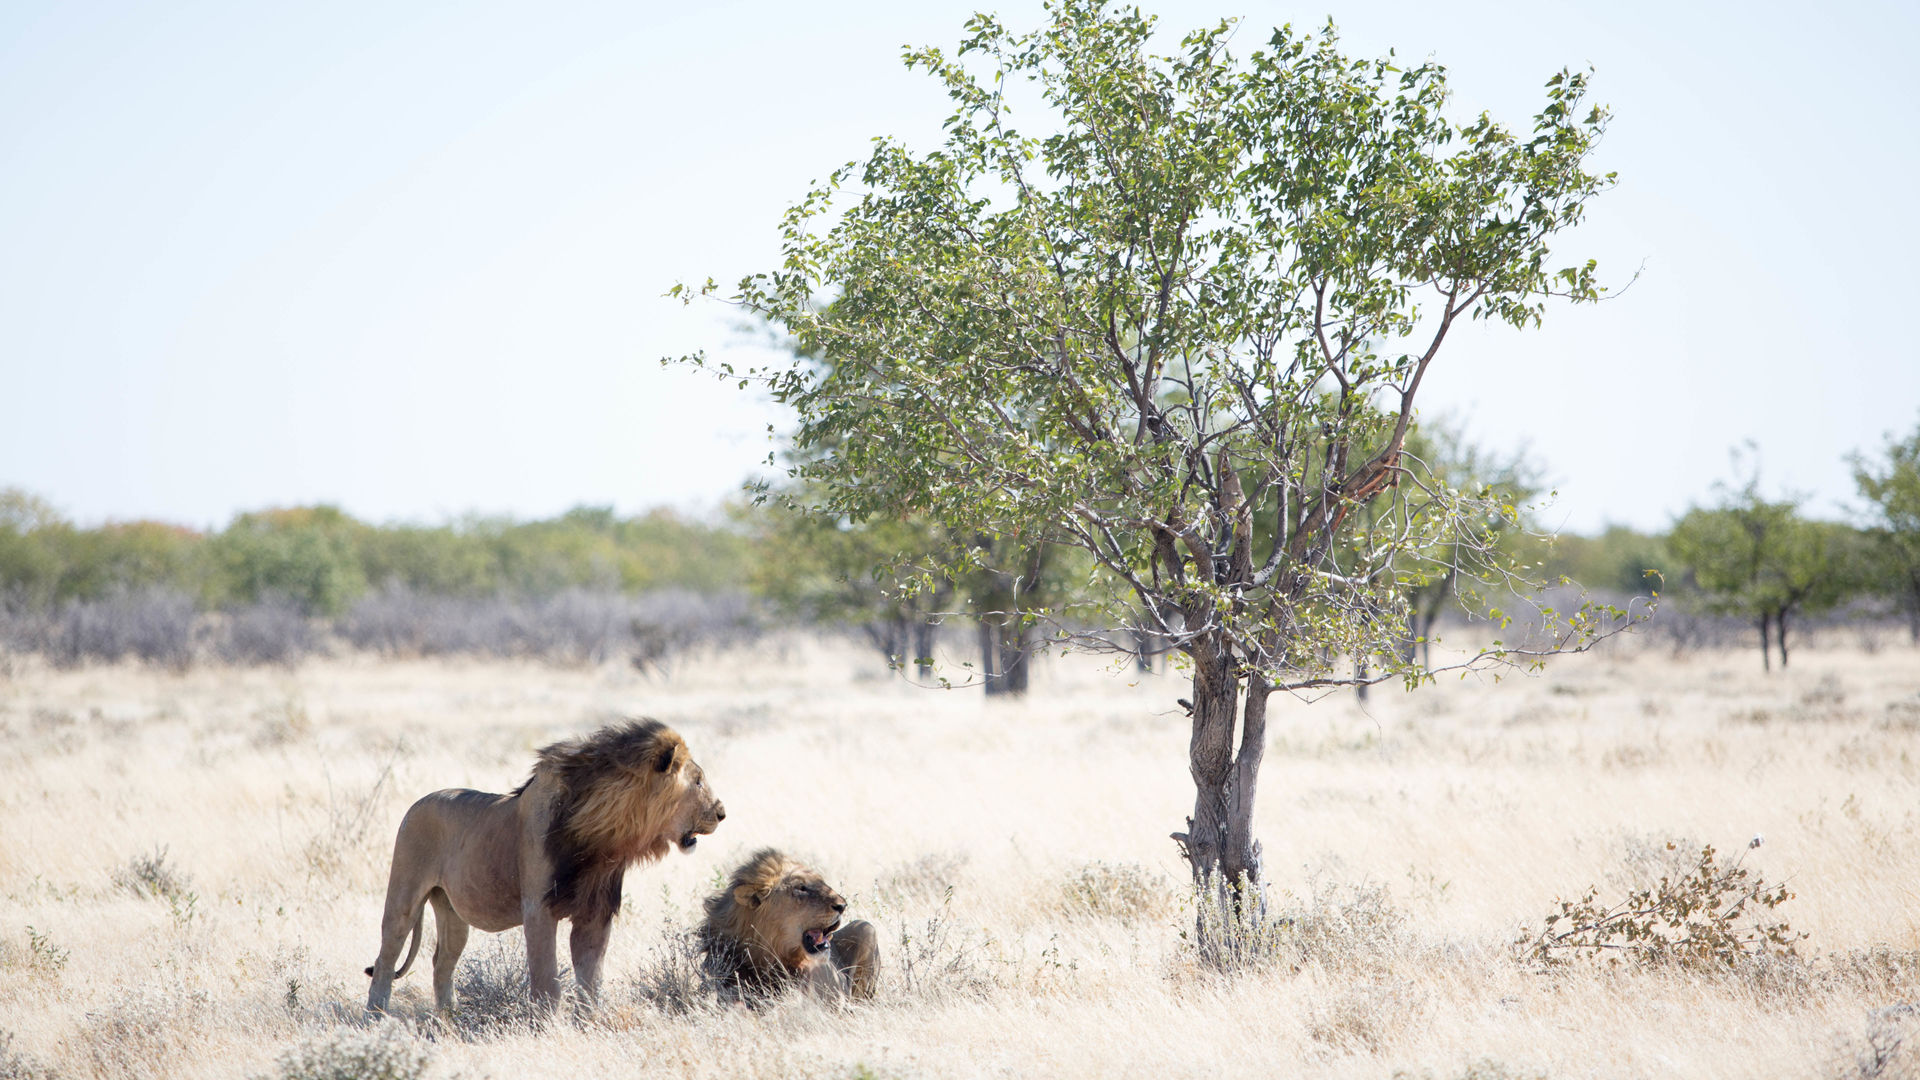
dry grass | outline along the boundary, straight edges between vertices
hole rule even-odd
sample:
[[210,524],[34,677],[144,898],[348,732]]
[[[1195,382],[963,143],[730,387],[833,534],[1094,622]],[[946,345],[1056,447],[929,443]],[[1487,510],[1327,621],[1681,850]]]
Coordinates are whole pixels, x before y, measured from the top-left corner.
[[[1029,701],[1008,705],[889,681],[854,652],[791,642],[684,666],[653,682],[622,665],[566,671],[507,662],[327,660],[287,670],[18,669],[0,685],[0,1076],[584,1076],[792,1077],[1294,1075],[1447,1079],[1592,1076],[1915,1077],[1920,1063],[1920,655],[1802,647],[1790,672],[1765,677],[1745,652],[1674,659],[1649,652],[1566,659],[1535,680],[1472,683],[1275,708],[1259,824],[1281,926],[1264,963],[1227,978],[1196,964],[1184,936],[1195,916],[1169,839],[1188,811],[1182,686],[1079,658],[1047,661]],[[523,1011],[518,934],[475,935],[458,980],[466,1007],[449,1028],[433,1024],[421,972],[395,987],[405,1029],[373,1033],[358,1027],[392,831],[410,799],[446,785],[503,790],[524,778],[533,747],[625,713],[659,716],[684,732],[730,809],[727,824],[696,852],[632,874],[599,1016],[542,1025]],[[724,868],[769,843],[808,858],[883,932],[889,962],[880,1004],[839,1009],[795,999],[755,1012],[715,1007],[697,993],[683,931]],[[1796,894],[1775,913],[1806,934],[1798,958],[1720,972],[1575,963],[1540,972],[1511,949],[1564,897],[1619,898],[1673,871],[1669,839],[1684,856],[1710,842]]]

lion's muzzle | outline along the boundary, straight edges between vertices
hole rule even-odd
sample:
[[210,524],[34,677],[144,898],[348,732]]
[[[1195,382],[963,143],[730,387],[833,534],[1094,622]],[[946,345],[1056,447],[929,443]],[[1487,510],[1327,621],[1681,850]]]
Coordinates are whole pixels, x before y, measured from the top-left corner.
[[719,823],[725,819],[726,814],[723,803],[716,801],[712,805],[676,843],[683,852],[689,852],[693,850],[700,836],[713,833]]

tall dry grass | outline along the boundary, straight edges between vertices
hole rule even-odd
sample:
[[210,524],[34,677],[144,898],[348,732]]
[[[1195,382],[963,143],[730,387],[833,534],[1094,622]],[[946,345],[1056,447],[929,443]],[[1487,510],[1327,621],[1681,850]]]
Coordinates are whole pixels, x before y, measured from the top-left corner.
[[[1195,917],[1170,840],[1190,801],[1178,677],[1143,675],[1086,658],[1049,659],[1019,704],[908,686],[839,647],[774,641],[647,679],[624,664],[568,670],[506,662],[329,660],[289,669],[22,668],[0,686],[0,1077],[61,1076],[1192,1076],[1914,1076],[1920,1065],[1920,672],[1911,649],[1805,648],[1789,672],[1763,676],[1745,652],[1673,657],[1631,651],[1559,661],[1541,677],[1276,707],[1259,823],[1280,928],[1264,961],[1228,978],[1198,964],[1185,938]],[[518,934],[476,935],[457,979],[464,1006],[451,1025],[434,1025],[422,973],[397,984],[399,1024],[366,1029],[360,1018],[393,828],[412,797],[445,786],[504,790],[524,778],[534,747],[627,713],[658,716],[684,732],[730,810],[723,828],[694,852],[631,874],[598,1016],[543,1025],[524,1010]],[[704,894],[749,850],[773,843],[809,857],[884,935],[888,970],[879,1003],[847,1009],[797,999],[755,1012],[714,1007],[699,993],[684,935]],[[1798,958],[1715,969],[1576,963],[1542,971],[1514,948],[1566,896],[1622,897],[1676,870],[1668,840],[1686,857],[1708,842],[1796,894],[1776,911],[1802,933]]]

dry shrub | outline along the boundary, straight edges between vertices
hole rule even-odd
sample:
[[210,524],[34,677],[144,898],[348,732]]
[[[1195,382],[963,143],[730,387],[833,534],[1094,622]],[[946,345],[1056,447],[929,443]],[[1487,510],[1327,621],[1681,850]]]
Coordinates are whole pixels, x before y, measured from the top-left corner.
[[178,1074],[180,1061],[193,1046],[213,1012],[206,994],[140,988],[129,991],[104,1012],[87,1014],[74,1043],[96,1074],[119,1077],[170,1077]]
[[112,885],[143,899],[182,900],[191,893],[191,879],[186,873],[168,862],[168,848],[160,845],[152,853],[133,856],[111,874]]
[[[1462,1071],[1452,1076],[1451,1080],[1548,1080],[1544,1070],[1519,1070],[1494,1059],[1482,1059],[1467,1064]],[[1429,1069],[1417,1074],[1397,1069],[1390,1080],[1436,1080],[1436,1075]]]
[[1920,731],[1920,699],[1903,699],[1887,703],[1885,713],[1876,725],[1880,729],[1904,732]]
[[298,696],[290,696],[284,700],[256,711],[254,718],[259,725],[251,739],[253,746],[263,749],[284,747],[302,742],[311,736],[313,729],[311,717],[303,701]]
[[1379,1054],[1414,1020],[1425,1011],[1425,1001],[1400,980],[1383,980],[1378,983],[1346,992],[1327,1004],[1313,1006],[1306,1027],[1310,1038],[1341,1052]]
[[1837,1080],[1920,1080],[1920,1009],[1911,1003],[1874,1010],[1868,1015],[1864,1034],[1844,1047],[1832,1075]]
[[896,996],[883,986],[881,997],[911,997],[926,1000],[939,1000],[956,996],[978,999],[989,997],[999,986],[997,974],[988,966],[990,938],[980,929],[960,926],[950,913],[951,888],[940,905],[922,920],[899,919],[893,938],[884,951],[883,976],[889,967],[900,989]]
[[1061,885],[1062,904],[1068,912],[1133,924],[1159,919],[1173,910],[1177,897],[1173,884],[1157,871],[1136,863],[1091,862],[1080,867]]
[[961,882],[969,857],[963,852],[934,852],[900,865],[876,882],[876,891],[882,898],[895,903],[939,901],[955,889]]
[[1823,674],[1815,685],[1803,691],[1799,697],[1800,704],[1812,708],[1836,708],[1844,704],[1846,697],[1845,687],[1837,674],[1829,673]]
[[1689,836],[1665,837],[1657,834],[1624,832],[1617,839],[1618,861],[1602,878],[1606,884],[1621,892],[1637,890],[1652,886],[1664,878],[1675,879],[1683,877],[1694,868],[1697,853],[1705,845]]
[[[534,1008],[529,995],[530,979],[526,960],[524,936],[518,931],[511,931],[470,943],[455,974],[455,1011],[453,1019],[454,1029],[467,1039],[496,1038],[535,1031],[544,1023],[545,1013]],[[431,979],[430,963],[423,963],[422,979]],[[559,974],[563,980],[571,973],[564,967]],[[423,961],[428,954],[423,942]]]
[[597,664],[624,654],[643,673],[665,672],[676,659],[701,648],[722,647],[753,640],[763,631],[757,608],[744,593],[707,594],[668,589],[631,596],[617,591],[573,588],[542,596],[499,595],[476,597],[425,594],[396,584],[361,598],[336,625],[337,633],[356,648],[390,656],[474,655],[499,658],[526,658],[567,665]]
[[310,877],[329,878],[344,870],[351,855],[361,850],[366,843],[377,812],[383,808],[385,794],[400,751],[398,747],[384,765],[372,784],[357,794],[335,792],[330,778],[326,826],[308,841],[305,852]]
[[236,665],[275,665],[291,667],[321,649],[311,620],[302,606],[287,598],[270,596],[252,605],[234,609],[218,622],[212,643],[212,651],[221,661]]
[[1606,958],[1607,963],[1670,964],[1697,970],[1737,971],[1771,960],[1796,958],[1796,943],[1804,937],[1771,913],[1792,896],[1784,885],[1769,888],[1764,879],[1738,864],[1720,865],[1712,845],[1705,845],[1684,875],[1663,875],[1655,885],[1636,890],[1614,905],[1600,905],[1597,887],[1590,887],[1579,900],[1561,900],[1538,935],[1523,935],[1514,945],[1528,961],[1544,968],[1574,960]]
[[707,984],[698,935],[669,921],[660,939],[650,947],[632,981],[632,996],[637,1002],[671,1015],[683,1015],[713,1007],[718,1000]]
[[1896,949],[1883,945],[1826,954],[1822,958],[1822,972],[1826,978],[1842,987],[1852,989],[1865,996],[1882,999],[1920,999],[1920,951]]
[[30,715],[30,727],[39,751],[46,753],[63,754],[75,754],[88,744],[84,734],[79,728],[74,714],[67,710],[41,706],[33,708]]
[[705,594],[669,588],[635,596],[628,628],[631,638],[628,650],[631,666],[643,673],[668,673],[672,663],[700,649],[731,647],[755,641],[766,631],[759,611],[744,593]]
[[1282,964],[1297,968],[1311,963],[1326,971],[1379,975],[1405,950],[1404,916],[1394,908],[1384,885],[1366,883],[1345,885],[1315,883],[1309,895],[1301,899],[1287,893],[1279,905],[1270,905],[1257,896],[1251,904],[1236,899],[1249,894],[1243,881],[1240,889],[1227,890],[1211,878],[1206,886],[1194,890],[1195,928],[1180,935],[1193,943],[1202,965],[1225,973]]
[[0,1080],[54,1080],[58,1075],[55,1070],[23,1051],[15,1050],[12,1045],[14,1035],[11,1031],[0,1030]]
[[32,647],[58,668],[74,668],[90,662],[113,663],[129,658],[175,670],[184,670],[192,663],[197,616],[193,600],[181,591],[163,587],[119,592],[97,600],[72,601],[38,624]]
[[431,1057],[427,1045],[398,1023],[389,1021],[367,1028],[343,1028],[309,1037],[278,1058],[277,1080],[417,1080],[425,1074]]
[[299,945],[290,950],[278,949],[269,962],[270,983],[264,989],[267,993],[278,997],[278,1004],[294,1022],[320,1021],[334,1023],[359,1019],[360,1013],[358,1004],[348,1005],[355,999],[347,986],[338,979],[338,970],[331,965],[317,961],[308,948]]
[[1385,885],[1361,883],[1345,885],[1316,886],[1305,900],[1292,902],[1282,910],[1283,921],[1290,930],[1288,943],[1296,964],[1314,963],[1329,971],[1379,972],[1408,945],[1404,916],[1393,906]]

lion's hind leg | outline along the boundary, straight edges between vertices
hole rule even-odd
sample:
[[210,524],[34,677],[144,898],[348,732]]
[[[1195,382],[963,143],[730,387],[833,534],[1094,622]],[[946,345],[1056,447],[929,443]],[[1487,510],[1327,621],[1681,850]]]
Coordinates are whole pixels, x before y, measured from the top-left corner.
[[879,936],[872,924],[863,920],[856,920],[846,924],[832,935],[830,955],[834,969],[848,993],[856,1000],[872,999],[878,981],[880,958]]
[[433,958],[433,977],[436,1008],[443,1014],[451,1013],[454,1005],[453,975],[468,938],[470,925],[456,913],[444,889],[436,888],[428,894],[434,909],[436,936],[436,942]]
[[[418,951],[423,929],[426,896],[410,896],[391,886],[383,914],[381,947],[375,963],[365,972],[373,978],[366,1007],[370,1013],[384,1013],[388,1006],[393,981],[409,969]],[[406,959],[397,972],[395,966],[402,947],[407,944],[409,935],[411,940]]]

